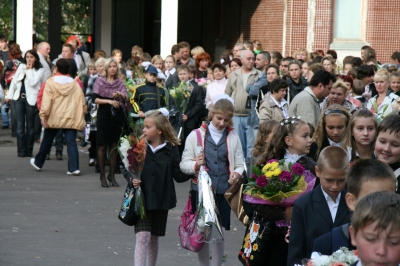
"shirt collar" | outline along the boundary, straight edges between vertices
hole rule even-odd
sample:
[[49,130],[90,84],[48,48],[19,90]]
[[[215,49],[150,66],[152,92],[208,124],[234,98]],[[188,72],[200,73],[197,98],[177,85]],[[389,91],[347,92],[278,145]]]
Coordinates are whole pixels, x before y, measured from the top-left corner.
[[321,185],[321,189],[323,193],[324,197],[326,200],[327,201],[329,200],[336,204],[339,204],[341,195],[341,192],[339,193],[337,198],[335,203],[332,198],[323,190],[322,186]]
[[155,153],[159,150],[166,146],[167,142],[164,142],[164,143],[157,146],[158,147],[153,148],[153,146],[148,143],[146,139],[147,146],[148,145],[151,149],[153,153]]
[[328,137],[329,138],[327,138],[330,144],[330,146],[335,146],[340,147],[343,145],[340,143],[335,142]]
[[287,101],[284,99],[281,100],[281,103],[277,103],[279,102],[271,95],[271,98],[277,106],[282,108],[286,103]]
[[308,92],[315,100],[316,102],[320,102],[317,97],[316,97],[314,93],[309,86],[304,89],[304,90]]

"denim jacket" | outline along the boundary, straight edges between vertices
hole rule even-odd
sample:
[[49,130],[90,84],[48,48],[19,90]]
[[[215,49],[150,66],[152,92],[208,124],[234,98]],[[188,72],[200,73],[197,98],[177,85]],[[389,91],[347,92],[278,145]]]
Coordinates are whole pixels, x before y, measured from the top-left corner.
[[251,100],[251,109],[248,121],[248,126],[252,127],[253,128],[258,127],[259,123],[259,120],[256,111],[257,98],[261,87],[266,85],[269,83],[268,82],[265,70],[264,72],[262,72],[258,79],[253,83],[249,84],[246,88],[246,92],[248,93]]

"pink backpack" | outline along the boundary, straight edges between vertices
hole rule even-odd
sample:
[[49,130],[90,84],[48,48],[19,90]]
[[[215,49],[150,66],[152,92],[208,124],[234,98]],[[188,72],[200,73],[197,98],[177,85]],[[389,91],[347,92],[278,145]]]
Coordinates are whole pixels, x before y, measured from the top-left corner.
[[[186,205],[181,217],[181,222],[178,230],[182,247],[193,252],[197,252],[201,250],[204,244],[204,238],[203,234],[198,231],[196,225],[197,218],[198,214],[198,211],[192,214],[191,212],[192,206],[191,196],[189,195]],[[198,141],[200,146],[202,146],[200,131],[197,128],[196,132]]]

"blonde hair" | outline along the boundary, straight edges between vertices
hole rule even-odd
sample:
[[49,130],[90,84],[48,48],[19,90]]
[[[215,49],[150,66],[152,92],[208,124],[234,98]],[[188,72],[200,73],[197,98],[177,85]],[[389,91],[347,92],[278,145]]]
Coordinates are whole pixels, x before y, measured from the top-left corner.
[[344,82],[344,80],[339,78],[332,86],[332,88],[342,88],[344,95],[348,96],[349,90],[347,86]]
[[227,114],[230,116],[229,125],[233,127],[233,123],[232,118],[234,114],[234,107],[232,103],[232,102],[227,99],[220,99],[215,103],[213,107],[210,108],[210,111],[206,121],[209,122],[211,122],[213,115],[218,114]]
[[173,146],[180,145],[180,141],[181,140],[176,137],[176,133],[169,121],[162,113],[161,111],[157,110],[154,110],[146,112],[145,117],[145,118],[149,118],[153,119],[156,126],[158,130],[162,131],[161,138],[163,142],[168,142]]
[[136,45],[132,47],[131,52],[132,57],[137,56],[137,57],[141,57],[143,53],[143,49],[140,46]]
[[254,40],[253,42],[254,50],[259,50],[259,51],[263,50],[263,48],[261,42],[257,40]]
[[382,79],[389,83],[390,81],[389,76],[389,72],[385,69],[384,68],[379,70],[375,73],[374,78],[374,80],[378,80]]
[[97,67],[95,66],[96,60],[94,59],[90,59],[92,60],[89,60],[88,64],[88,68],[92,67],[93,68]]
[[335,63],[334,58],[330,55],[326,55],[328,56],[324,56],[321,60],[321,64],[323,64],[323,61],[328,60],[329,60],[334,67]]
[[113,58],[115,56],[119,53],[121,54],[121,58],[123,54],[122,54],[121,50],[117,49],[115,49],[111,51],[113,52],[111,53]]
[[162,56],[160,55],[154,55],[151,60],[151,63],[154,65],[155,62],[161,60],[163,62],[164,62]]
[[252,151],[252,155],[253,157],[257,157],[263,153],[269,143],[266,143],[265,138],[269,136],[271,133],[275,133],[277,131],[279,124],[279,122],[275,120],[269,120],[265,122],[260,124],[258,130],[257,136],[255,141],[253,150]]
[[301,52],[304,52],[306,56],[307,57],[303,60],[307,62],[308,61],[310,61],[310,55],[306,48],[302,47],[300,48],[299,48],[294,52],[293,57],[296,61],[297,59],[297,54]]
[[373,153],[377,136],[377,131],[378,125],[376,120],[373,114],[368,110],[363,108],[358,110],[352,115],[347,128],[347,135],[342,144],[342,147],[346,149],[349,147],[352,149],[351,152],[351,161],[354,161],[356,157],[356,152],[357,152],[355,139],[352,133],[356,122],[358,118],[369,118],[373,121],[375,130],[375,135],[369,149],[371,154]]
[[354,234],[357,234],[359,230],[361,230],[372,223],[377,222],[375,229],[382,230],[391,230],[387,232],[388,236],[391,232],[397,231],[396,232],[400,231],[400,195],[396,194],[392,192],[384,191],[380,191],[369,194],[362,198],[357,204],[351,219],[351,225],[354,230]]
[[347,151],[341,147],[333,146],[328,146],[322,150],[319,156],[317,163],[318,169],[322,172],[324,168],[328,168],[336,171],[347,170],[348,170],[350,165]]
[[201,46],[197,46],[192,49],[191,48],[191,53],[192,57],[194,55],[196,55],[200,53],[204,53],[205,51]]
[[104,75],[101,75],[107,77],[108,73],[108,69],[110,64],[113,63],[115,63],[117,67],[117,70],[115,74],[114,78],[117,79],[120,77],[120,67],[119,69],[118,64],[116,60],[112,57],[111,57],[107,59],[106,58],[104,65]]
[[317,145],[318,146],[315,158],[318,159],[320,151],[321,151],[322,144],[324,140],[327,136],[325,127],[326,123],[326,117],[333,116],[340,116],[344,118],[345,120],[346,127],[345,136],[343,136],[343,139],[346,139],[347,135],[347,130],[350,119],[350,116],[346,108],[345,109],[342,105],[334,104],[329,106],[324,110],[323,110],[316,128],[315,131],[314,135],[312,139]]

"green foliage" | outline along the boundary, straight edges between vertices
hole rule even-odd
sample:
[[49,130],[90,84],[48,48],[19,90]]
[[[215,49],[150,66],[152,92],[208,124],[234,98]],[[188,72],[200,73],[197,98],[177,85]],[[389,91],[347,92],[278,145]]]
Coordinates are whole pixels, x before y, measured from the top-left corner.
[[5,35],[10,41],[12,38],[12,0],[3,0],[1,1],[0,2],[0,33]]

